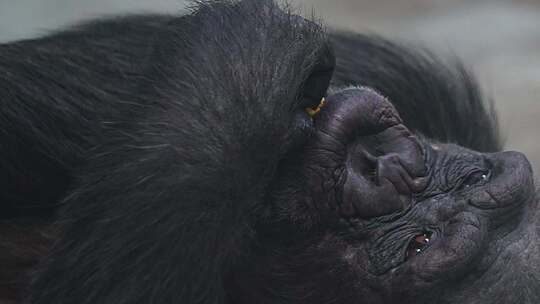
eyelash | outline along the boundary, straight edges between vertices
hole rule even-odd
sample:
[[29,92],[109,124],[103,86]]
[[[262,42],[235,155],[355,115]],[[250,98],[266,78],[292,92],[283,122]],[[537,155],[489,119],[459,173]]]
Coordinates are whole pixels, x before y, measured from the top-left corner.
[[488,169],[477,169],[470,172],[462,178],[461,178],[459,182],[454,189],[458,190],[462,190],[481,183],[485,183],[489,181],[491,176],[491,171]]

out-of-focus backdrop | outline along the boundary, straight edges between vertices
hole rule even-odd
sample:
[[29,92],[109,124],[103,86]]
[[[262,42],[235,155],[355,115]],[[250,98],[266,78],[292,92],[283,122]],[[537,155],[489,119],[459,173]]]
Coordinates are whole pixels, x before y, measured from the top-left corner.
[[[309,15],[313,12],[330,26],[365,32],[377,33],[409,43],[418,43],[429,47],[443,54],[457,54],[468,64],[477,75],[486,94],[494,98],[499,111],[502,128],[508,148],[523,151],[528,155],[536,169],[540,169],[540,0],[356,0],[292,0],[293,4]],[[147,12],[181,13],[187,2],[182,0],[0,0],[0,42],[34,37],[73,23],[105,15]]]

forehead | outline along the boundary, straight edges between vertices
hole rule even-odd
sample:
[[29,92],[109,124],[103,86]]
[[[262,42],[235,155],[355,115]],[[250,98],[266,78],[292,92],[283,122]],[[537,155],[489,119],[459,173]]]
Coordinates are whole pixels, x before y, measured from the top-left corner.
[[465,148],[455,144],[430,143],[423,140],[424,146],[424,153],[428,176],[428,184],[422,193],[417,196],[423,198],[451,191],[459,182],[463,178],[471,172],[489,170],[491,166],[486,154]]

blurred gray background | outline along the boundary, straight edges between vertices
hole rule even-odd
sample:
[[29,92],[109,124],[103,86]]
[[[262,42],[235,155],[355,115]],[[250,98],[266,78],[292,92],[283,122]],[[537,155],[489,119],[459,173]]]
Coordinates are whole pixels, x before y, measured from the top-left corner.
[[[540,170],[540,118],[540,0],[518,0],[510,1],[488,0],[295,0],[293,4],[311,16],[312,11],[330,26],[365,32],[373,32],[410,43],[417,43],[431,47],[441,53],[457,54],[468,64],[477,75],[486,94],[495,99],[508,149],[520,150],[527,154],[536,168]],[[69,24],[99,16],[137,12],[182,12],[186,2],[182,0],[0,0],[0,42],[37,36]]]

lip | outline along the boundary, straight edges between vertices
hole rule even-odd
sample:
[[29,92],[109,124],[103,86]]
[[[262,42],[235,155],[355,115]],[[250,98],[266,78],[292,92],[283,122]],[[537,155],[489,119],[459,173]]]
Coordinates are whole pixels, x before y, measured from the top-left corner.
[[[340,182],[338,195],[335,200],[336,208],[340,216],[348,218],[370,218],[389,214],[400,211],[410,204],[411,191],[423,185],[416,178],[424,176],[426,171],[423,153],[419,139],[405,126],[391,102],[372,89],[364,87],[351,87],[335,93],[327,98],[328,102],[314,121],[316,129],[319,135],[313,143],[314,159],[324,168],[332,168],[327,179]],[[338,166],[339,170],[334,169]]]

